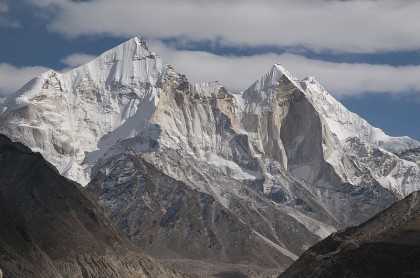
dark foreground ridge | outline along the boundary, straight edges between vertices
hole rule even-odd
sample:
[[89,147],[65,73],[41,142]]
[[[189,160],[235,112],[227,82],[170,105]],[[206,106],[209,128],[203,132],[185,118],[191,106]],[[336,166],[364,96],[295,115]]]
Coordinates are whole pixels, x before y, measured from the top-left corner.
[[34,153],[28,148],[19,143],[14,143],[4,135],[0,135],[0,269],[5,277],[151,277],[177,277],[176,273],[163,267],[140,250],[133,243],[114,227],[110,220],[105,217],[98,206],[89,200],[81,191],[79,185],[63,177],[38,153]]
[[290,267],[278,277],[401,277],[420,277],[420,190],[397,202],[387,209],[359,226],[349,228],[331,235],[308,250]]

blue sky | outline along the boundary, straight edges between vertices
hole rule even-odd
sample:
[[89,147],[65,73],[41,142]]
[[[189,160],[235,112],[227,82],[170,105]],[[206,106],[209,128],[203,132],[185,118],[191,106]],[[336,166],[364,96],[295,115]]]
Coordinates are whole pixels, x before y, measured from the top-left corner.
[[0,94],[5,95],[12,93],[31,78],[50,68],[61,71],[77,66],[134,36],[143,36],[151,49],[194,82],[218,80],[232,91],[241,91],[270,69],[271,65],[277,62],[281,63],[297,77],[315,76],[320,83],[346,106],[389,134],[397,136],[404,135],[420,140],[420,130],[420,25],[418,17],[420,1],[406,0],[384,1],[270,0],[215,0],[211,1],[197,0],[106,0],[84,1],[58,0],[0,0]]

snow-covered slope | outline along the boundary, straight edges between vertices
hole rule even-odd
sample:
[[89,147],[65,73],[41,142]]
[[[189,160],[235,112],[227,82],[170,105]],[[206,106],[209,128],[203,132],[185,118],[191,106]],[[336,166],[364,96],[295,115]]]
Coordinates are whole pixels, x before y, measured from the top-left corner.
[[337,137],[341,141],[354,137],[358,138],[364,142],[372,144],[394,153],[400,153],[407,150],[420,147],[420,142],[419,142],[408,137],[393,137],[386,135],[381,129],[371,126],[366,120],[351,112],[340,103],[320,85],[314,77],[308,77],[301,81],[301,87],[304,88],[306,96],[312,103],[316,109],[326,121],[330,129]]
[[[348,110],[332,96],[312,77],[308,77],[301,82],[301,86],[305,91],[305,96],[309,99],[320,116],[324,125],[323,132],[325,138],[331,138],[323,142],[324,157],[335,169],[336,173],[345,181],[358,185],[364,183],[368,172],[371,180],[377,182],[400,197],[406,196],[418,188],[420,181],[419,166],[415,163],[396,156],[408,151],[416,149],[420,146],[420,142],[407,137],[392,137],[387,135],[380,129],[372,126],[364,119]],[[333,135],[328,137],[328,129]]]
[[141,131],[155,109],[165,77],[166,69],[158,55],[148,50],[140,38],[135,38],[104,53],[96,59],[82,66],[63,74],[49,71],[34,79],[24,86],[15,94],[10,96],[0,104],[1,118],[0,130],[15,140],[20,140],[34,150],[39,151],[51,162],[57,167],[60,173],[85,185],[90,181],[89,173],[91,166],[119,141],[135,136]]
[[[64,175],[89,187],[106,212],[128,234],[147,249],[167,255],[164,259],[192,259],[182,251],[190,239],[196,243],[201,259],[226,264],[252,264],[249,258],[260,256],[267,258],[266,268],[276,268],[284,266],[315,242],[337,228],[360,223],[398,199],[420,188],[420,173],[415,151],[420,143],[407,137],[397,138],[388,136],[345,108],[322,88],[312,77],[301,82],[279,64],[275,64],[268,73],[242,92],[232,93],[216,82],[191,84],[184,75],[167,65],[138,38],[134,38],[99,56],[87,64],[63,74],[50,71],[31,81],[0,104],[0,132],[40,152]],[[238,237],[253,245],[241,261],[220,246],[230,246],[237,251],[236,240],[223,231],[212,232],[221,220],[231,222],[226,228],[234,230]],[[201,222],[184,226],[191,218],[181,203],[188,202],[197,209],[190,210],[203,218]],[[153,238],[155,233],[162,240],[156,241],[141,236],[143,229],[150,229],[144,233]],[[172,240],[180,241],[174,250],[167,246]],[[218,258],[213,257],[221,250],[228,252]],[[274,264],[276,254],[282,259]],[[168,190],[169,183],[177,186]]]

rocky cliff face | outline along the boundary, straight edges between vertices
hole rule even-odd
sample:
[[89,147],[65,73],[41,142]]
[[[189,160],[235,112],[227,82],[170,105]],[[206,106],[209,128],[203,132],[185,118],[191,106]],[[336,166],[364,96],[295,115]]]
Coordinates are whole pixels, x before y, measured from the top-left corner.
[[[86,189],[98,200],[100,205],[105,208],[108,215],[127,235],[142,246],[145,251],[169,265],[193,274],[192,267],[199,274],[218,275],[224,271],[238,271],[244,273],[253,270],[255,276],[265,272],[283,268],[295,260],[297,256],[288,250],[290,249],[297,253],[301,252],[301,246],[310,241],[316,241],[318,237],[314,235],[293,218],[280,212],[273,211],[269,216],[275,218],[278,224],[275,228],[281,241],[269,234],[272,239],[267,239],[255,230],[259,219],[249,203],[245,205],[241,199],[231,199],[231,206],[236,206],[236,209],[253,214],[247,218],[256,223],[251,227],[229,209],[224,206],[210,194],[202,192],[164,174],[137,154],[130,152],[116,158],[102,169],[97,178]],[[268,230],[272,222],[261,222],[259,230]],[[305,234],[306,238],[295,238],[292,229],[297,233]],[[199,266],[203,260],[214,267]],[[252,191],[247,194],[253,195]]]
[[[299,81],[278,63],[244,92],[232,93],[218,83],[191,84],[186,77],[163,63],[158,55],[148,50],[141,38],[134,38],[106,52],[90,63],[64,74],[49,72],[32,81],[1,104],[0,131],[42,153],[64,175],[85,184],[90,183],[87,188],[99,201],[105,211],[125,233],[162,260],[190,260],[194,257],[212,264],[251,265],[254,270],[261,266],[267,270],[286,266],[310,246],[336,229],[360,223],[418,188],[420,176],[419,165],[413,158],[420,143],[407,137],[390,137],[346,109],[312,78]],[[195,247],[187,252],[183,249],[193,243]],[[225,231],[236,231],[237,239]],[[227,230],[221,229],[220,224],[226,222]],[[240,245],[253,247],[242,250]],[[234,254],[243,254],[240,260]]]
[[309,249],[289,268],[279,277],[401,277],[416,277],[420,275],[420,268],[419,264],[420,252],[420,192],[417,191],[388,208],[360,226],[350,228],[333,234]]
[[91,202],[81,191],[78,185],[59,175],[55,169],[38,154],[31,151],[19,143],[14,143],[4,136],[0,134],[0,204],[1,208],[0,237],[0,248],[1,252],[0,267],[5,277],[181,277],[173,271],[166,269],[148,256],[113,226],[110,220],[105,217],[98,206]]

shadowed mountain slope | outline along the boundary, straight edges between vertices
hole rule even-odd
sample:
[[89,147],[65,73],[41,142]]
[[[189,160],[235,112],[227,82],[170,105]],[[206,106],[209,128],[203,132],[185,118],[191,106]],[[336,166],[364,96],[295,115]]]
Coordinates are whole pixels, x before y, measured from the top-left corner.
[[105,217],[98,205],[96,205],[81,192],[79,185],[59,175],[57,171],[38,153],[34,153],[28,148],[19,143],[14,143],[5,136],[0,134],[0,212],[1,216],[0,225],[0,248],[2,252],[0,259],[0,268],[6,277],[177,277],[176,273],[163,267],[158,263],[146,255],[118,230],[113,225],[110,220]]
[[420,277],[420,194],[418,190],[402,200],[397,202],[368,221],[356,227],[352,227],[333,234],[309,249],[290,267],[278,277],[401,277]]

